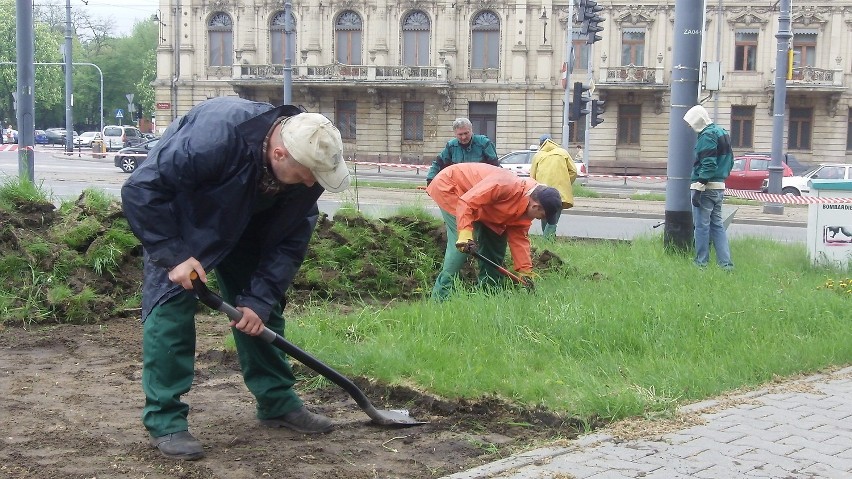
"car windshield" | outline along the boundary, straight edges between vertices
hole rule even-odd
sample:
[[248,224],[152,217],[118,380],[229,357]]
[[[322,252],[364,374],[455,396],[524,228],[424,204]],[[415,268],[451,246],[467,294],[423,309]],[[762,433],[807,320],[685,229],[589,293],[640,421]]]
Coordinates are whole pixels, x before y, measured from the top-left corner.
[[501,164],[524,164],[529,162],[527,160],[528,156],[526,152],[511,154],[507,156],[500,161]]
[[821,168],[823,167],[821,166],[816,166],[809,169],[805,172],[800,175],[800,176],[807,177],[811,177],[815,172]]

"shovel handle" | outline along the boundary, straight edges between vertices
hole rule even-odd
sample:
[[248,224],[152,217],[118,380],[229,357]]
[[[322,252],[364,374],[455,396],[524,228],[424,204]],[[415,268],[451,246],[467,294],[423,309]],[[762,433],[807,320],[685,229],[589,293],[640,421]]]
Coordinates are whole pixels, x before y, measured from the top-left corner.
[[488,263],[497,269],[499,272],[508,277],[518,284],[530,289],[532,288],[532,284],[519,276],[513,273],[504,267],[496,263],[483,255],[477,251],[470,251],[470,254],[478,259],[479,259]]

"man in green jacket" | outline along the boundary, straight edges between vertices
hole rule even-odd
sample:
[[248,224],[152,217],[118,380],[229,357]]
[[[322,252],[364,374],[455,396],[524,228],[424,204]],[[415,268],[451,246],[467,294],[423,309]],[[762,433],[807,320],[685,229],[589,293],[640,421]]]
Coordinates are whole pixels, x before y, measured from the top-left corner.
[[433,162],[426,176],[427,186],[431,183],[432,179],[443,169],[454,164],[473,162],[480,162],[500,166],[498,161],[495,146],[486,135],[473,135],[472,130],[472,124],[468,118],[457,118],[453,123],[453,127],[455,138],[447,142],[446,146]]
[[694,262],[697,266],[704,267],[708,264],[711,241],[716,252],[716,259],[719,266],[727,270],[733,269],[729,245],[721,213],[722,204],[724,199],[725,180],[729,176],[733,163],[733,156],[730,137],[727,131],[712,122],[706,109],[700,105],[695,105],[684,115],[684,119],[698,135],[694,151],[694,163],[691,179],[691,201],[693,206],[694,236],[696,254]]

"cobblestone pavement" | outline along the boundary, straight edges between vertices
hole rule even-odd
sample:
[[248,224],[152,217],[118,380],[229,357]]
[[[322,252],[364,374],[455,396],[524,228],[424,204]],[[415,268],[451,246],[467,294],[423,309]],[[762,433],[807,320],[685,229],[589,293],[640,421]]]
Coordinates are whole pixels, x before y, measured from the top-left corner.
[[757,391],[694,404],[681,408],[678,413],[680,427],[672,427],[655,437],[638,437],[624,436],[618,426],[581,437],[575,441],[535,450],[451,476],[445,479],[505,478],[520,479],[544,478],[559,479],[667,479],[690,478],[722,479],[745,478],[799,479],[852,478],[852,366],[841,370],[778,383]]

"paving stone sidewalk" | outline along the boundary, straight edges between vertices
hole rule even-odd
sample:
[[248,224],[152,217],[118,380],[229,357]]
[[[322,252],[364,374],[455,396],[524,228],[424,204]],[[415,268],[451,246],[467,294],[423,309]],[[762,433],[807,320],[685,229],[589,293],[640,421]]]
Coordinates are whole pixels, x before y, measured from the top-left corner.
[[565,445],[539,449],[447,477],[446,479],[505,478],[522,479],[623,479],[627,478],[658,479],[698,478],[715,479],[751,478],[796,479],[852,478],[852,366],[838,371],[784,382],[757,391],[694,404],[680,408],[678,415],[688,425],[653,437],[626,439],[618,436],[618,428],[586,435]]

